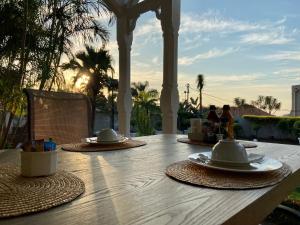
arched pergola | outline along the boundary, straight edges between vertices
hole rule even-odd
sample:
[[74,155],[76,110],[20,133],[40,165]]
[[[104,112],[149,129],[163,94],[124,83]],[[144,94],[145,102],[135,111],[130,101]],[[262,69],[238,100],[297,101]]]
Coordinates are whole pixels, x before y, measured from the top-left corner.
[[119,132],[127,136],[130,136],[130,119],[132,107],[131,84],[131,48],[133,37],[133,32],[137,20],[141,14],[150,11],[154,11],[157,17],[161,22],[164,43],[163,56],[163,81],[160,101],[160,105],[162,112],[162,125],[164,133],[177,133],[177,114],[179,102],[178,86],[177,82],[178,42],[178,34],[180,23],[180,0],[146,0],[142,1],[136,0],[104,0],[117,17],[117,39],[119,50],[119,89],[117,102],[119,122]]

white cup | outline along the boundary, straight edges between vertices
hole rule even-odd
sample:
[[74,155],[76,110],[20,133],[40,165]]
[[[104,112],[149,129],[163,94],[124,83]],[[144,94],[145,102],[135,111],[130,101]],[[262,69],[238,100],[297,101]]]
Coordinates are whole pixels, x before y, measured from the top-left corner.
[[47,176],[56,173],[57,163],[57,151],[36,152],[29,152],[21,151],[21,174],[26,177]]
[[119,137],[117,133],[113,129],[107,128],[106,129],[102,129],[99,133],[97,139],[98,142],[113,141],[118,141],[119,139]]
[[212,155],[211,159],[214,161],[223,161],[235,163],[248,163],[248,158],[247,153],[244,146],[242,145],[238,142],[234,140],[220,140],[213,148]]

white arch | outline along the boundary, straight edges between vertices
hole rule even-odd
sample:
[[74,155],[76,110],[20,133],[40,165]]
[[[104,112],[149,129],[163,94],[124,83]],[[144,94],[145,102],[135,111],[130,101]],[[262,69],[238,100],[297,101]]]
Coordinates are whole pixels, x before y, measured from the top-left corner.
[[161,20],[161,24],[163,33],[164,44],[163,61],[163,81],[160,102],[162,113],[163,133],[177,133],[177,114],[179,102],[178,86],[177,81],[178,51],[178,34],[180,23],[180,0],[146,0],[139,2],[139,0],[104,0],[117,17],[117,40],[119,48],[119,88],[117,104],[118,108],[119,126],[119,132],[127,136],[130,136],[130,119],[132,107],[132,100],[130,84],[131,66],[130,57],[131,59],[131,48],[133,36],[133,31],[135,27],[136,21],[141,14],[150,11],[156,11],[156,17]]

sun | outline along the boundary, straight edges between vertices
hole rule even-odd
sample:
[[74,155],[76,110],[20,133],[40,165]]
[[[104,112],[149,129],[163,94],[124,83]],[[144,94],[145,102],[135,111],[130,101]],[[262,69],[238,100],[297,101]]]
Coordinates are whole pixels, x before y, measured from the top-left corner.
[[90,78],[86,75],[84,75],[80,77],[76,82],[74,86],[76,89],[80,89],[81,87],[86,85],[88,83],[89,79]]

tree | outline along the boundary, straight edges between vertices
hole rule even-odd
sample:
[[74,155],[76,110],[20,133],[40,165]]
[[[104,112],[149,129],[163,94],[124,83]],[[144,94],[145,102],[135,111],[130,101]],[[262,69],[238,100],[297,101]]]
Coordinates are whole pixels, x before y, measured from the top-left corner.
[[72,39],[81,38],[81,39],[90,41],[100,39],[105,44],[108,40],[108,32],[106,30],[95,16],[96,14],[109,13],[104,2],[101,0],[82,1],[74,0],[54,0],[52,1],[45,1],[44,4],[45,7],[41,7],[41,15],[46,33],[43,44],[44,52],[43,56],[41,58],[40,62],[42,70],[38,77],[40,83],[39,88],[40,90],[44,89],[47,81],[50,80],[50,88],[57,74],[62,56],[64,53],[70,56],[72,45]]
[[132,95],[134,98],[138,96],[139,92],[145,91],[149,86],[149,82],[147,81],[143,82],[133,82],[132,85],[131,91]]
[[[102,0],[79,1],[77,0],[54,0],[50,1],[30,0],[2,0],[0,3],[0,22],[1,26],[0,33],[0,103],[1,107],[0,112],[0,148],[3,148],[8,133],[11,129],[11,125],[15,116],[22,115],[22,112],[25,107],[25,101],[21,90],[26,87],[38,87],[50,90],[54,87],[61,88],[61,84],[64,84],[64,77],[60,69],[61,58],[63,54],[70,55],[72,45],[76,40],[81,39],[90,41],[101,39],[103,44],[108,41],[108,34],[106,30],[100,23],[98,16],[104,13],[111,15]],[[7,122],[3,122],[3,119],[8,117]]]
[[177,123],[178,129],[184,132],[184,130],[187,130],[190,125],[190,118],[196,117],[195,116],[195,115],[192,111],[190,107],[190,104],[185,101],[179,103],[179,107],[177,115],[178,115],[177,119]]
[[156,104],[157,101],[159,97],[159,92],[155,89],[148,89],[149,85],[148,81],[144,82],[132,83],[132,93],[134,106],[133,107],[133,114],[134,122],[136,123],[139,135],[151,135],[154,133],[153,122],[151,119],[154,114],[159,112],[160,114],[159,108]]
[[194,106],[195,107],[199,106],[198,105],[198,99],[199,101],[198,97],[194,99],[193,97],[190,97],[190,104]]
[[[14,118],[23,114],[25,107],[25,100],[22,94],[22,88],[31,85],[30,79],[25,80],[27,75],[31,75],[31,71],[35,71],[36,65],[30,62],[36,57],[38,57],[37,41],[41,36],[38,31],[41,25],[38,20],[38,10],[40,6],[40,2],[36,0],[20,0],[10,1],[0,1],[0,22],[1,26],[0,33],[0,106],[0,149],[6,145],[9,132]],[[27,66],[30,65],[31,69],[29,73]]]
[[281,108],[281,102],[280,102],[275,98],[272,96],[262,96],[260,95],[256,101],[252,101],[252,105],[253,105],[265,111],[271,115]]
[[114,73],[114,69],[112,65],[112,57],[107,50],[103,47],[98,50],[90,46],[86,45],[85,47],[85,51],[81,51],[71,58],[69,63],[66,63],[62,65],[63,70],[67,70],[70,69],[78,72],[74,78],[74,85],[78,79],[84,76],[88,76],[88,82],[86,86],[86,90],[88,95],[91,99],[92,105],[93,121],[94,123],[94,118],[96,102],[96,98],[99,93],[99,91],[106,87],[109,87],[109,78],[108,73]]
[[297,136],[298,136],[299,139],[300,137],[300,120],[296,121],[295,121],[293,125],[293,133]]
[[204,75],[200,74],[197,77],[196,84],[197,82],[197,87],[199,91],[199,97],[200,101],[199,106],[200,113],[202,114],[203,110],[203,106],[202,103],[203,105],[202,98],[202,92],[204,85]]
[[239,97],[235,97],[237,98],[234,98],[234,104],[238,107],[240,107],[246,105],[246,100]]
[[112,77],[109,77],[108,82],[108,92],[111,92],[111,94],[108,98],[108,102],[112,103],[111,104],[110,106],[111,116],[111,128],[114,129],[114,123],[115,105],[115,100],[117,96],[117,94],[113,92],[118,90],[118,80],[113,78],[113,74],[112,72]]
[[131,84],[133,85],[132,90],[133,93],[137,93],[133,96],[134,107],[141,107],[145,109],[147,113],[151,113],[155,111],[156,111],[157,107],[156,103],[158,99],[159,95],[158,91],[155,89],[148,89],[149,85],[149,84],[147,81],[143,83],[140,82]]
[[256,101],[252,101],[252,105],[261,109],[264,110],[266,109],[266,105],[264,104],[265,98],[264,96],[260,95],[259,95],[257,100]]
[[273,112],[274,113],[278,110],[280,110],[281,106],[281,102],[280,102],[275,98],[272,96],[266,96],[265,99],[265,103],[267,111],[271,116]]
[[190,101],[189,102],[185,101],[184,104],[186,105],[186,109],[191,113],[195,116],[193,117],[197,117],[199,116],[199,112],[197,108],[199,106],[198,102],[199,98],[198,97],[195,99],[192,97],[190,97]]

